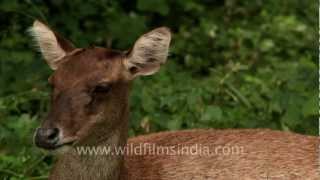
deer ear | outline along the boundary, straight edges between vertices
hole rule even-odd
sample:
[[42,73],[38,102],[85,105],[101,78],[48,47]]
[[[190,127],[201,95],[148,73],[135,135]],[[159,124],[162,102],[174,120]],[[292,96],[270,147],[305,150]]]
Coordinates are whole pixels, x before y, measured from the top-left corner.
[[29,32],[33,37],[39,50],[50,67],[50,68],[54,70],[57,69],[59,64],[65,55],[75,49],[72,43],[58,35],[57,33],[53,31],[47,26],[41,22],[37,20],[33,22],[33,26],[29,28]]
[[169,29],[165,27],[161,27],[153,30],[141,36],[135,43],[133,47],[126,57],[124,61],[125,66],[131,74],[132,78],[138,75],[144,75],[144,76],[153,74],[159,70],[161,65],[165,63],[168,55],[169,46],[171,39],[171,34]]

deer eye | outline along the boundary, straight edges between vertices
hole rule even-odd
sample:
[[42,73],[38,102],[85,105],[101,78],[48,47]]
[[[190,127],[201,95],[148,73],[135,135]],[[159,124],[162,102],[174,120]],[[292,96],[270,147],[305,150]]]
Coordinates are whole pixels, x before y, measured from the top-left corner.
[[93,93],[108,93],[110,91],[111,87],[112,86],[108,83],[100,83],[102,84],[98,84],[98,85],[94,87]]

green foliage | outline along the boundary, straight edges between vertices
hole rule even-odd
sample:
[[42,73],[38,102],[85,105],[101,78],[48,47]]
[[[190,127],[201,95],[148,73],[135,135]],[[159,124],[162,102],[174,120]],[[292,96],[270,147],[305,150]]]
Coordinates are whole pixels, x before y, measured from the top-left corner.
[[156,76],[137,79],[132,92],[131,105],[130,135],[135,135],[163,130],[171,130],[192,128],[270,128],[312,135],[317,135],[318,98],[317,49],[315,44],[317,32],[316,2],[292,0],[288,1],[268,0],[270,1],[234,0],[199,1],[193,0],[140,0],[134,1],[90,0],[85,3],[81,0],[65,1],[18,1],[0,1],[0,75],[0,179],[45,179],[53,158],[32,146],[32,134],[47,110],[49,88],[46,81],[51,72],[41,57],[32,50],[31,38],[27,35],[26,30],[32,23],[34,18],[43,20],[81,47],[93,44],[125,50],[129,48],[138,36],[156,26],[169,26],[174,33],[170,56],[168,62]]

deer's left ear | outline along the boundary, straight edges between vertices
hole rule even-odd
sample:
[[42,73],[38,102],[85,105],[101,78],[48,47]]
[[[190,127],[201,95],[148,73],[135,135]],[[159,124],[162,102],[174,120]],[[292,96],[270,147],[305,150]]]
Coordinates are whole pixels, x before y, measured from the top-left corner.
[[49,27],[37,20],[33,22],[33,26],[29,28],[29,32],[33,37],[38,47],[44,58],[50,67],[50,68],[54,70],[57,69],[59,64],[63,58],[67,53],[72,51],[75,49],[72,43],[69,41],[60,36],[55,32],[50,29]]
[[159,70],[161,65],[165,63],[168,55],[168,52],[171,39],[171,34],[169,29],[165,27],[161,27],[153,30],[145,34],[138,39],[135,43],[132,49],[129,53],[124,60],[124,64],[133,79],[135,77],[138,75],[144,75],[144,76],[153,74]]

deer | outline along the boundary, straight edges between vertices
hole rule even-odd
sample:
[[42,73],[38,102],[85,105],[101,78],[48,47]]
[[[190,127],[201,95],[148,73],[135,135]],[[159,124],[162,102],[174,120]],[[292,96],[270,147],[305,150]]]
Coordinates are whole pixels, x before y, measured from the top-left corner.
[[[34,142],[37,147],[56,153],[57,160],[54,164],[49,176],[49,180],[72,180],[76,179],[85,180],[90,179],[119,180],[223,180],[242,179],[246,180],[257,179],[305,179],[312,180],[319,179],[318,163],[319,147],[319,138],[314,136],[297,134],[292,132],[285,132],[277,130],[261,129],[200,129],[182,130],[152,133],[129,138],[128,133],[130,91],[133,80],[138,77],[151,75],[157,72],[167,59],[171,38],[171,31],[166,27],[160,27],[150,31],[138,38],[131,49],[125,51],[115,50],[108,48],[92,46],[85,48],[77,48],[69,41],[40,21],[35,20],[29,31],[44,59],[53,71],[47,82],[52,86],[51,101],[51,106],[47,115],[35,131]],[[133,148],[140,147],[141,144],[154,145],[158,147],[170,147],[172,154],[164,153],[145,153],[141,154],[131,153],[125,153],[113,154],[109,152],[102,155],[81,155],[76,149],[82,147],[129,147]],[[200,144],[208,153],[194,153],[197,149],[191,150],[189,154],[179,154],[180,147],[193,147]],[[222,150],[229,152],[225,147],[241,147],[239,153],[223,154]]]

